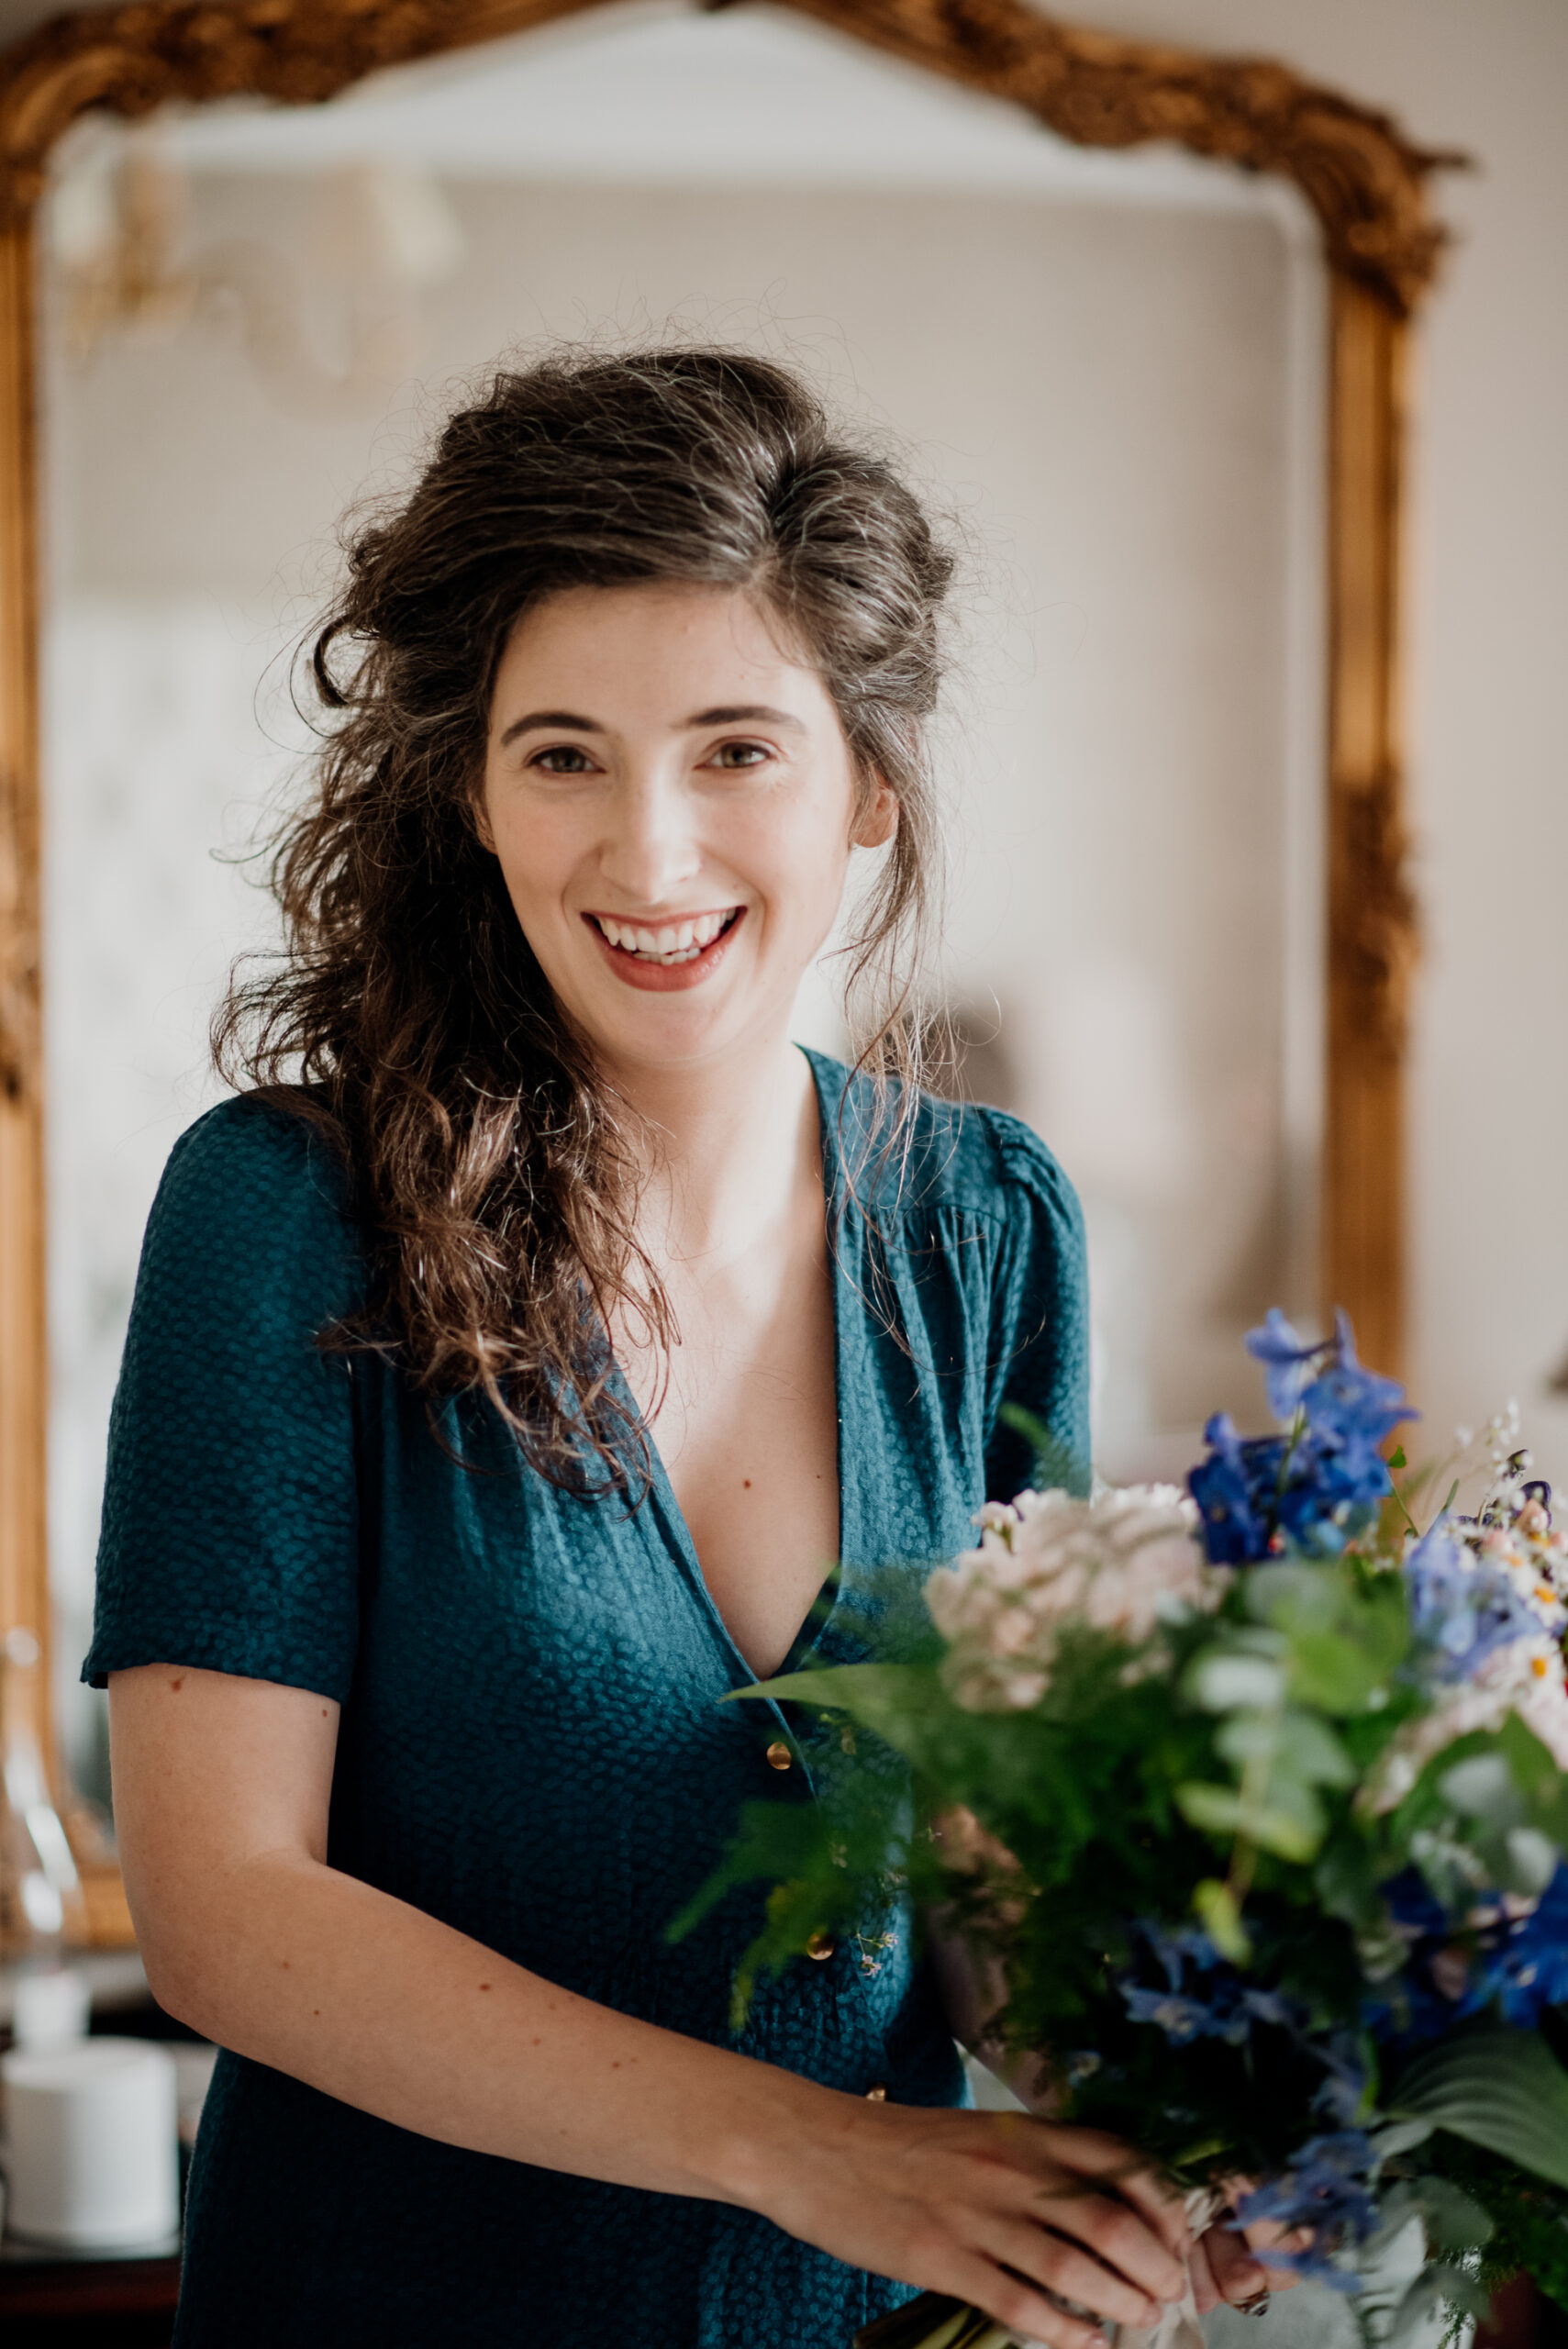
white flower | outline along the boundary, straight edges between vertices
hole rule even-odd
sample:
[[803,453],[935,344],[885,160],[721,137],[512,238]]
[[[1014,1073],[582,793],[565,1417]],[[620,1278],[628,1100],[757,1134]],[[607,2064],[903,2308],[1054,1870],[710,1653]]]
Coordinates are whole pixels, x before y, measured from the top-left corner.
[[973,1710],[1026,1709],[1045,1694],[1062,1627],[1074,1620],[1113,1633],[1136,1647],[1150,1640],[1159,1624],[1189,1609],[1212,1609],[1227,1578],[1207,1564],[1198,1538],[1198,1511],[1177,1486],[1103,1487],[1086,1501],[1059,1490],[1023,1493],[1010,1508],[990,1503],[980,1514],[980,1544],[929,1577],[928,1609],[950,1647],[943,1675],[957,1702]]
[[1562,1649],[1554,1640],[1545,1637],[1515,1642],[1488,1657],[1474,1680],[1447,1692],[1430,1712],[1408,1723],[1384,1755],[1360,1799],[1374,1815],[1392,1810],[1408,1794],[1427,1764],[1458,1740],[1477,1731],[1497,1732],[1510,1713],[1516,1713],[1551,1754],[1559,1768],[1568,1772],[1568,1698]]

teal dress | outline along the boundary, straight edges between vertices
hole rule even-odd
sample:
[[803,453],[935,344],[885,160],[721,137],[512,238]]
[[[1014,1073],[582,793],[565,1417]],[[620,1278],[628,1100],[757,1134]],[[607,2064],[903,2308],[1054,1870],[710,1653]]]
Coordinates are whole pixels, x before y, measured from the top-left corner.
[[[639,1508],[562,1494],[521,1464],[498,1421],[467,1398],[445,1406],[439,1442],[404,1378],[380,1358],[324,1355],[312,1338],[363,1295],[364,1262],[337,1162],[302,1122],[241,1097],[208,1113],[177,1142],[150,1216],[113,1421],[90,1678],[158,1660],[317,1690],[343,1707],[330,1809],[330,1864],[444,1920],[521,1965],[607,2006],[851,2092],[931,2106],[962,2101],[962,2078],[929,1974],[903,1930],[889,1947],[848,1936],[825,1962],[798,1961],[757,1994],[738,2041],[728,2028],[732,1971],[757,1922],[761,1893],[739,1890],[676,1948],[663,1929],[708,1873],[748,1799],[812,1800],[806,1718],[720,1700],[751,1678],[708,1594],[663,1471]],[[494,2349],[571,2339],[644,2349],[844,2349],[857,2327],[909,2297],[738,2209],[569,2176],[423,2139],[253,2061],[224,2054],[208,2096],[193,2166],[177,2349]],[[1072,1190],[1035,1135],[1002,1113],[922,1102],[908,1159],[858,1202],[843,1180],[870,1088],[814,1056],[830,1205],[843,1570],[827,1615],[803,1634],[793,1659],[860,1653],[873,1570],[901,1563],[912,1577],[967,1542],[974,1509],[1027,1480],[1029,1458],[997,1417],[1010,1396],[1048,1421],[1067,1454],[1086,1459],[1086,1308],[1082,1230]],[[764,1753],[781,1737],[798,1756],[786,1779]]]

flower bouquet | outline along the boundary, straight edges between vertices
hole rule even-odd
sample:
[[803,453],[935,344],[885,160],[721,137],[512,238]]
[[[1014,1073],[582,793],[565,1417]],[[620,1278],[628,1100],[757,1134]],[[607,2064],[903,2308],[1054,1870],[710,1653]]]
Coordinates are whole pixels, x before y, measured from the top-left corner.
[[[981,1513],[978,1546],[929,1575],[919,1624],[886,1622],[873,1661],[798,1673],[753,1691],[816,1712],[814,1805],[753,1805],[697,1909],[736,1882],[764,1877],[774,1887],[736,1993],[826,1933],[857,1931],[910,1901],[940,1913],[1005,1986],[995,2045],[1044,2069],[1053,2117],[1114,2132],[1147,2151],[1188,2193],[1255,2179],[1233,2222],[1275,2220],[1301,2247],[1262,2255],[1357,2294],[1367,2255],[1419,2219],[1429,2257],[1384,2337],[1396,2341],[1429,2310],[1482,2306],[1486,2285],[1522,2267],[1568,2306],[1568,1695],[1564,1686],[1568,1543],[1504,1419],[1446,1467],[1412,1474],[1386,1442],[1407,1412],[1402,1388],[1360,1366],[1344,1320],[1326,1345],[1304,1344],[1277,1311],[1246,1342],[1263,1365],[1276,1431],[1243,1440],[1225,1415],[1212,1419],[1189,1488],[1029,1492]],[[927,2295],[862,2335],[868,2349],[951,2349],[1011,2338],[978,2313]],[[1455,1513],[1470,1477],[1486,1480],[1471,1514]]]

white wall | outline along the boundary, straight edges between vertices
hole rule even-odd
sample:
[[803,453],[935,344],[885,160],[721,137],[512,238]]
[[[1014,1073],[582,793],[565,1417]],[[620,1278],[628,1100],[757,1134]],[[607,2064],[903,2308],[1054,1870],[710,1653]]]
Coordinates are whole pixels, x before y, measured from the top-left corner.
[[1075,0],[1063,13],[1108,31],[1275,57],[1395,113],[1418,141],[1469,150],[1479,168],[1440,180],[1436,196],[1457,239],[1423,319],[1415,418],[1409,688],[1412,813],[1426,950],[1417,1010],[1412,1143],[1413,1386],[1436,1433],[1514,1395],[1546,1472],[1568,1485],[1568,1398],[1547,1391],[1568,1354],[1568,9],[1559,0]]

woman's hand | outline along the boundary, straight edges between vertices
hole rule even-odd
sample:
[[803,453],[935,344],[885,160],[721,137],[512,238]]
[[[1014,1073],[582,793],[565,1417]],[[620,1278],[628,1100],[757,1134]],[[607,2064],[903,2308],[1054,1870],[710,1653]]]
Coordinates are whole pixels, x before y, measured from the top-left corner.
[[[1098,2132],[1016,2115],[866,2105],[851,2110],[836,2132],[786,2151],[783,2183],[758,2199],[769,2216],[790,2232],[855,2265],[972,2303],[1020,2335],[1057,2349],[1105,2349],[1096,2318],[1143,2328],[1156,2322],[1163,2305],[1184,2296],[1189,2237],[1181,2198],[1131,2147]],[[1080,2304],[1089,2315],[1069,2314],[1051,2295]]]
[[[1297,2250],[1307,2246],[1306,2231],[1288,2232],[1273,2221],[1262,2221],[1249,2227],[1237,2227],[1227,2211],[1195,2243],[1189,2262],[1198,2313],[1207,2314],[1222,2301],[1242,2308],[1264,2296],[1293,2288],[1302,2280],[1290,2269],[1265,2266],[1252,2254],[1262,2249]],[[1229,2178],[1223,2185],[1233,2206],[1255,2188],[1251,2179]]]

